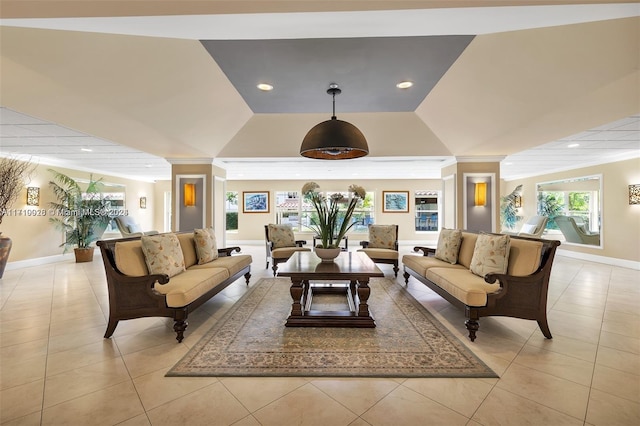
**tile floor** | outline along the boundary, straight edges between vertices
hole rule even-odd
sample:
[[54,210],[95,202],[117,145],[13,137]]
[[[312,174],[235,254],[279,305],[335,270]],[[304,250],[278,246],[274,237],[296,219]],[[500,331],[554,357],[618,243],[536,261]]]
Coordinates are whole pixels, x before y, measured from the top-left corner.
[[[192,314],[184,342],[177,345],[170,320],[155,318],[121,321],[112,339],[103,339],[107,306],[107,291],[100,258],[89,264],[60,263],[8,271],[0,282],[0,422],[4,425],[294,425],[592,425],[640,425],[640,271],[580,261],[557,255],[549,297],[549,324],[555,339],[545,340],[533,321],[504,318],[482,319],[478,340],[471,344],[464,335],[464,315],[412,278],[409,284],[410,291],[500,375],[500,379],[372,379],[292,378],[165,378],[164,373],[186,353],[222,314],[247,290],[243,281],[239,280]],[[244,246],[243,251],[254,256],[252,284],[268,274],[262,246]],[[380,265],[389,277],[392,273],[389,265]]]

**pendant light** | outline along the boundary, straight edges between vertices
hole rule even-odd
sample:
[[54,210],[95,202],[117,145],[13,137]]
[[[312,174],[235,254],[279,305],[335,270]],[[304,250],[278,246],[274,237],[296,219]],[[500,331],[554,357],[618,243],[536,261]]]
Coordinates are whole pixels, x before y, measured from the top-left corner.
[[341,89],[334,83],[329,86],[327,93],[333,96],[333,114],[331,119],[320,123],[313,127],[306,135],[303,140],[300,150],[301,155],[309,158],[333,160],[359,158],[368,155],[369,151],[367,142],[361,131],[356,127],[350,123],[337,119],[335,113],[335,96],[341,93]]

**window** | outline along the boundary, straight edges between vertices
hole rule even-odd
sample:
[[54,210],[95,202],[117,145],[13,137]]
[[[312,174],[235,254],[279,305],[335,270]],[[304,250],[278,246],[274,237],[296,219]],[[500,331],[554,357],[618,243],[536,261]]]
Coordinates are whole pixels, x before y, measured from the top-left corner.
[[415,191],[415,231],[438,231],[439,227],[439,191]]
[[226,231],[238,231],[238,191],[227,191],[226,194],[225,204],[226,216]]
[[[352,216],[352,221],[354,224],[348,233],[368,233],[368,225],[375,223],[375,219],[374,215],[375,209],[375,198],[373,192],[367,192],[364,200],[357,205]],[[300,207],[300,213],[301,221],[299,230],[303,232],[313,232],[311,226],[311,219],[315,213],[313,205],[309,202],[302,200]],[[345,211],[350,196],[350,192],[340,192],[344,197],[344,207]],[[328,196],[336,192],[328,192]]]
[[295,232],[300,230],[300,199],[298,191],[275,191],[276,203],[276,223],[281,224],[289,224]]

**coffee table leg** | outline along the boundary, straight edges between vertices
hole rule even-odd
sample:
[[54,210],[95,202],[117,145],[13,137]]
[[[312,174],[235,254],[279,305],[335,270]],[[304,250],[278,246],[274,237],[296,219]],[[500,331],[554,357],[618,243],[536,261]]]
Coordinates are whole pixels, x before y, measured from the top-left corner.
[[293,300],[291,314],[291,316],[302,316],[303,314],[302,309],[301,300],[303,293],[303,280],[299,279],[292,278],[292,285],[290,289],[290,293]]
[[359,300],[358,312],[358,316],[362,316],[369,317],[370,315],[368,305],[368,300],[370,293],[370,289],[368,285],[369,279],[358,280],[358,285],[357,292]]

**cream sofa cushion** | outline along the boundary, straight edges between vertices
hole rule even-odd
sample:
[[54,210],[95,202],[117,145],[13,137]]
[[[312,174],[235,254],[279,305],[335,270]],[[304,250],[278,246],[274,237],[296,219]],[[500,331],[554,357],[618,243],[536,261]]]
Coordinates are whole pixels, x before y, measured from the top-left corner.
[[543,246],[543,242],[522,240],[513,237],[510,241],[510,251],[507,272],[509,275],[518,276],[525,276],[535,273],[540,266]]
[[185,263],[185,268],[188,268],[193,265],[197,263],[197,256],[195,248],[194,235],[193,233],[178,233],[177,236],[181,246]]
[[499,235],[480,234],[477,239],[470,267],[471,272],[482,277],[489,273],[496,273],[503,274],[507,272],[510,250],[510,236],[505,234]]
[[185,271],[185,265],[184,258],[180,242],[178,238],[175,234],[160,234],[151,236],[141,236],[141,242],[142,250],[144,254],[146,264],[151,274],[165,274],[172,277]]
[[212,261],[218,258],[218,252],[214,228],[206,228],[204,229],[194,229],[194,240],[198,264],[204,264]]
[[195,270],[205,270],[211,268],[224,268],[228,270],[229,276],[233,276],[244,268],[252,263],[252,259],[251,255],[235,255],[231,256],[220,256],[214,261],[203,264],[194,265],[188,269],[188,271]]
[[487,294],[492,293],[500,289],[499,283],[492,284],[486,283],[482,277],[472,274],[465,268],[445,268],[437,267],[428,269],[426,273],[426,278],[446,291],[457,299],[469,306],[481,307],[486,305],[487,301]]
[[436,258],[447,262],[453,264],[457,263],[462,237],[462,233],[460,230],[446,229],[442,229],[440,233],[435,254]]
[[196,270],[191,269],[183,273],[173,276],[168,283],[163,285],[157,284],[153,288],[160,293],[166,295],[166,302],[168,307],[182,307],[187,305],[197,299],[208,291],[214,288],[225,280],[230,276],[227,268],[207,268]]
[[283,259],[283,258],[287,259],[293,254],[299,251],[311,251],[310,248],[298,247],[288,247],[284,248],[273,249],[271,252],[271,257],[274,259]]
[[464,232],[463,230],[461,244],[458,256],[458,263],[469,269],[471,264],[476,242],[479,234]]
[[411,269],[421,275],[425,276],[428,269],[435,267],[457,268],[469,271],[461,265],[457,264],[453,264],[434,258],[436,257],[417,255],[408,254],[403,256],[402,261],[403,265]]
[[118,242],[115,245],[114,254],[116,266],[120,272],[126,275],[136,277],[149,275],[149,271],[146,264],[144,254],[139,240],[132,241]]

